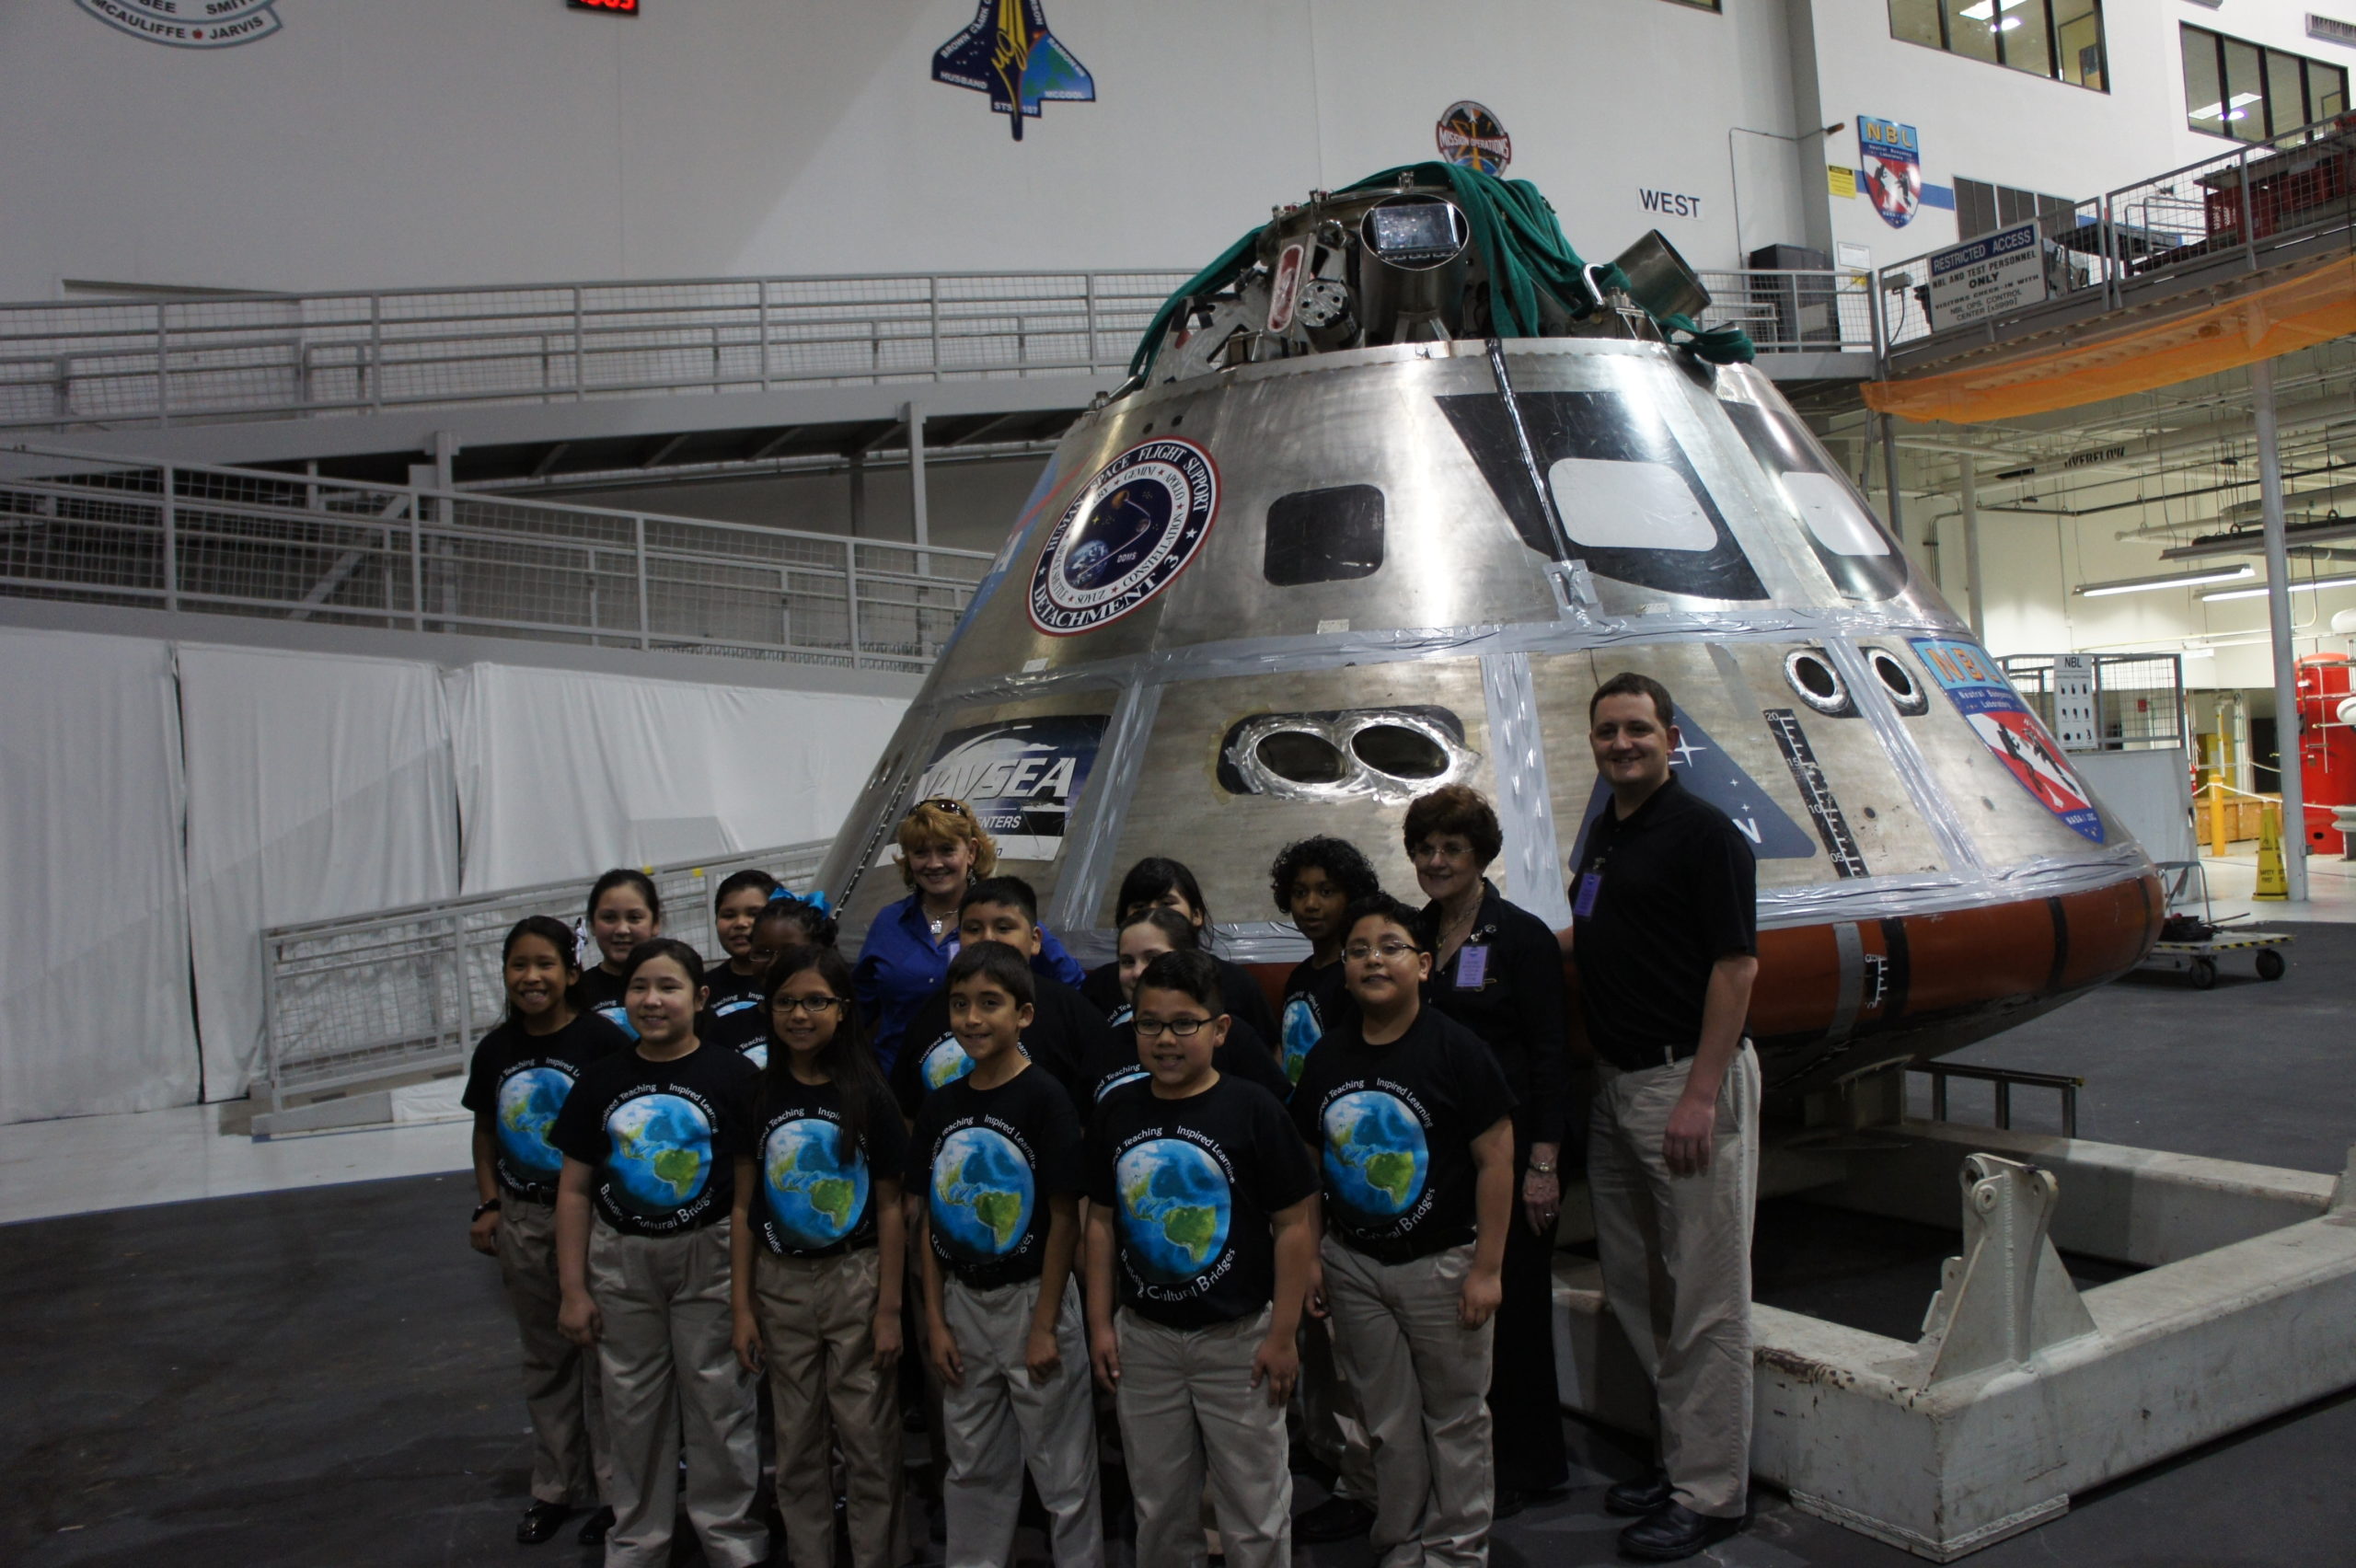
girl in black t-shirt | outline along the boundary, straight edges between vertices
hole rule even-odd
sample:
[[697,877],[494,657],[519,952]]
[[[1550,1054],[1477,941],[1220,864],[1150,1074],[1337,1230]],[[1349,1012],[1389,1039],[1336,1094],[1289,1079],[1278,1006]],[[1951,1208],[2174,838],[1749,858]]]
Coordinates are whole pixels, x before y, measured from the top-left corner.
[[[1216,933],[1197,882],[1187,866],[1164,857],[1148,857],[1133,866],[1122,882],[1115,904],[1120,929],[1126,932],[1134,919],[1157,909],[1174,917],[1187,927],[1185,939],[1172,934],[1173,951],[1209,951]],[[1249,1027],[1261,1040],[1274,1041],[1276,1032],[1275,1015],[1256,977],[1241,965],[1211,953],[1219,969],[1222,1001],[1230,1017]],[[1138,969],[1114,963],[1102,965],[1088,974],[1080,991],[1114,1022],[1119,1023]]]
[[583,973],[579,988],[584,1006],[633,1039],[637,1034],[624,1001],[625,963],[638,945],[662,933],[662,899],[652,880],[641,871],[618,867],[599,876],[589,894],[586,919],[589,933],[601,955],[601,962]]
[[849,966],[832,947],[805,944],[786,951],[763,979],[771,1044],[755,1117],[757,1144],[738,1155],[732,1239],[733,1345],[747,1371],[767,1374],[775,1411],[777,1493],[792,1568],[832,1568],[834,1534],[827,1434],[842,1452],[852,1568],[895,1568],[894,1528],[900,1479],[894,1366],[900,1354],[906,1246],[898,1179],[906,1164],[906,1133],[858,1017]]
[[[1135,995],[1141,975],[1157,959],[1171,953],[1200,954],[1195,928],[1173,909],[1148,905],[1132,911],[1121,924],[1115,969],[1123,1005],[1110,1016],[1111,1032],[1082,1058],[1073,1095],[1084,1123],[1093,1115],[1096,1104],[1114,1089],[1145,1077],[1132,1022]],[[1259,1085],[1282,1100],[1289,1089],[1270,1045],[1251,1025],[1236,1018],[1222,974],[1220,1005],[1231,1022],[1224,1043],[1216,1051],[1218,1071]]]
[[767,966],[760,959],[754,940],[755,926],[779,887],[774,878],[756,869],[744,869],[722,881],[714,898],[714,933],[726,962],[706,971],[710,993],[704,1016],[698,1021],[698,1037],[745,1054],[757,1066],[766,1065],[768,1032],[763,1005],[763,982]]
[[[508,1014],[482,1039],[474,1055],[461,1104],[476,1114],[473,1152],[478,1200],[468,1238],[475,1250],[496,1257],[518,1325],[526,1402],[535,1435],[531,1504],[515,1528],[519,1543],[537,1544],[550,1539],[575,1505],[596,1506],[596,1473],[607,1468],[595,1363],[560,1333],[552,1202],[563,1158],[547,1140],[579,1074],[591,1063],[627,1046],[618,1031],[578,1007],[579,969],[572,933],[556,918],[534,915],[510,928],[502,951]],[[598,1507],[578,1538],[585,1544],[602,1543],[612,1513]]]
[[694,1026],[707,996],[700,956],[684,942],[658,937],[635,948],[624,966],[625,996],[640,1040],[585,1069],[558,1119],[551,1141],[564,1155],[556,1212],[561,1331],[578,1345],[596,1347],[613,1464],[610,1562],[665,1562],[682,1495],[676,1480],[682,1436],[687,1454],[684,1505],[710,1563],[748,1568],[766,1553],[766,1528],[752,1512],[759,1470],[754,1386],[732,1353],[729,1237],[737,1156],[749,1147],[760,1073],[738,1053],[700,1042]]

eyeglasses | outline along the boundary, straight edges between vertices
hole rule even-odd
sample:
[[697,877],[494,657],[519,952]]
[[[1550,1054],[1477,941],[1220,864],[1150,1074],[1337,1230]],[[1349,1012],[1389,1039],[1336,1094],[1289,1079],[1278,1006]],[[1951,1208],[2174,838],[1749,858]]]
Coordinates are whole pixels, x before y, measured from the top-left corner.
[[1396,962],[1404,955],[1421,952],[1421,949],[1403,941],[1391,940],[1373,946],[1363,943],[1351,943],[1344,948],[1343,956],[1347,962],[1357,963],[1378,955],[1386,962]]
[[1140,1038],[1150,1040],[1167,1032],[1181,1039],[1190,1038],[1213,1020],[1207,1018],[1187,1017],[1166,1020],[1140,1017],[1134,1020],[1135,1031]]
[[795,997],[781,996],[775,998],[771,1004],[771,1011],[778,1016],[791,1016],[798,1011],[806,1012],[814,1016],[822,1016],[843,1004],[843,998],[828,995]]

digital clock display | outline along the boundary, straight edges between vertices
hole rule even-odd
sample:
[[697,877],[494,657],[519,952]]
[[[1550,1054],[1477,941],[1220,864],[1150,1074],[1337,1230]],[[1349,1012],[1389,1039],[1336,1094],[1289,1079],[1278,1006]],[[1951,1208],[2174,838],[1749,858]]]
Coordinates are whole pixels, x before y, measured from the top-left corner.
[[569,8],[583,9],[635,15],[640,11],[639,0],[567,0]]

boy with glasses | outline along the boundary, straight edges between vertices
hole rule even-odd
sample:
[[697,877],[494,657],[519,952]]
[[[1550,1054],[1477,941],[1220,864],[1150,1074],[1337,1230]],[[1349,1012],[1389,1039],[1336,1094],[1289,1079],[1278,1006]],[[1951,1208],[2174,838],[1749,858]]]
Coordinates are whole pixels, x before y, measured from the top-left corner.
[[1370,1541],[1381,1568],[1473,1568],[1485,1562],[1495,1487],[1487,1395],[1493,1328],[1512,1197],[1514,1097],[1487,1045],[1420,999],[1432,963],[1419,912],[1380,894],[1354,904],[1345,918],[1343,960],[1356,1014],[1329,1030],[1311,1053],[1289,1104],[1298,1129],[1321,1156],[1327,1231],[1321,1251],[1321,1296],[1335,1324],[1335,1357],[1358,1399],[1369,1436],[1378,1492]]
[[1285,1568],[1290,1560],[1290,1486],[1284,1413],[1298,1373],[1296,1330],[1315,1252],[1317,1178],[1278,1101],[1266,1089],[1223,1073],[1213,1064],[1229,1031],[1217,962],[1199,952],[1169,952],[1152,961],[1136,986],[1134,1028],[1145,1079],[1114,1088],[1102,1101],[1089,1142],[1087,1279],[1092,1360],[1099,1384],[1116,1400],[1136,1514],[1138,1568],[1200,1568],[1206,1557],[1198,1511],[1207,1472],[1228,1568]]

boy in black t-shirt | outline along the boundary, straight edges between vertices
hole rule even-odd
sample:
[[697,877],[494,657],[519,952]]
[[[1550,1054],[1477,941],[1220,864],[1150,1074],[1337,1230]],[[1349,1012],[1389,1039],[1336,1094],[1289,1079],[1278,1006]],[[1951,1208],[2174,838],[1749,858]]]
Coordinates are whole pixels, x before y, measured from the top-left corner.
[[1345,918],[1345,963],[1357,1016],[1332,1030],[1311,1053],[1289,1105],[1299,1131],[1320,1151],[1328,1231],[1321,1251],[1322,1291],[1334,1321],[1336,1358],[1358,1399],[1368,1428],[1379,1492],[1369,1542],[1379,1561],[1419,1548],[1423,1562],[1468,1567],[1485,1562],[1495,1490],[1487,1395],[1493,1326],[1512,1195],[1514,1098],[1489,1048],[1475,1035],[1419,1001],[1432,962],[1417,912],[1384,894],[1356,903]]
[[769,1023],[763,1011],[761,991],[764,967],[754,950],[753,935],[756,923],[778,887],[774,878],[755,868],[736,871],[722,881],[715,895],[714,930],[727,963],[707,972],[710,997],[697,1028],[698,1038],[745,1054],[757,1067],[767,1064]]
[[1138,1568],[1184,1568],[1202,1557],[1199,1510],[1207,1467],[1228,1568],[1286,1568],[1290,1557],[1290,1485],[1283,1413],[1298,1373],[1297,1325],[1314,1257],[1317,1178],[1278,1101],[1264,1088],[1222,1075],[1212,1063],[1229,1030],[1216,965],[1206,954],[1172,952],[1155,960],[1137,984],[1134,1022],[1149,1079],[1114,1088],[1103,1101],[1090,1138],[1088,1284],[1091,1356],[1100,1386],[1115,1395],[1136,1515]]
[[1003,1568],[1011,1562],[1025,1465],[1050,1519],[1049,1538],[1057,1568],[1101,1568],[1103,1548],[1085,1340],[1073,1270],[1083,1136],[1068,1090],[1022,1053],[1018,1039],[1034,1021],[1034,976],[1025,955],[1000,942],[966,945],[948,967],[950,1020],[973,1067],[927,1097],[915,1120],[907,1187],[924,1197],[919,1232],[930,1359],[943,1386],[942,1411],[948,1471],[944,1490],[948,1568]]
[[[1112,1033],[1102,1013],[1077,991],[1034,971],[1034,1017],[1024,1024],[1018,1050],[1068,1090],[1078,1107],[1090,1104],[1081,1064],[1103,1057]],[[893,1087],[904,1113],[913,1120],[929,1095],[972,1071],[972,1062],[951,1019],[947,986],[922,1005],[906,1030],[893,1073]],[[1022,879],[1000,876],[974,883],[961,902],[959,940],[965,948],[983,941],[1002,943],[1029,960],[1037,957],[1045,940],[1037,920],[1035,894]]]
[[700,957],[687,943],[658,937],[633,949],[621,971],[638,1044],[590,1064],[567,1099],[549,1140],[565,1156],[558,1191],[559,1327],[577,1344],[597,1348],[613,1464],[607,1562],[616,1565],[667,1562],[680,1493],[676,1476],[683,1432],[687,1439],[686,1509],[711,1568],[751,1568],[767,1555],[767,1528],[750,1515],[759,1472],[753,1382],[739,1365],[731,1341],[729,1224],[736,1156],[749,1150],[759,1072],[738,1053],[702,1044],[692,1030],[705,994]]

